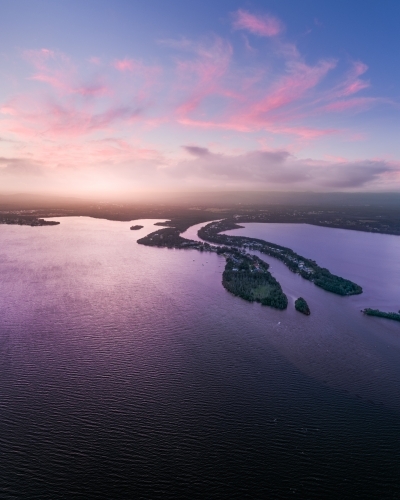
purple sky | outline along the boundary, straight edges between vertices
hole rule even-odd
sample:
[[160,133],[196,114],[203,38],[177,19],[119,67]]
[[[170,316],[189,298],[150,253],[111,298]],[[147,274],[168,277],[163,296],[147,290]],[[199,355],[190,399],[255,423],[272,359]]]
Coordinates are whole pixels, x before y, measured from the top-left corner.
[[254,190],[305,191],[400,191],[399,103],[398,26],[400,2],[346,1],[286,0],[198,2],[189,0],[105,1],[2,0],[0,32],[0,193],[28,192],[110,196],[153,191]]

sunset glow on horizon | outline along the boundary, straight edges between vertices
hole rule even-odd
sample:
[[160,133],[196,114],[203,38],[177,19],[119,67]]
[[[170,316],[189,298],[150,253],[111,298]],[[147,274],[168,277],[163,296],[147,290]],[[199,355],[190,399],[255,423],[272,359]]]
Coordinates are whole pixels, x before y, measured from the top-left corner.
[[400,190],[399,111],[395,35],[395,14],[400,12],[398,2],[385,2],[385,10],[377,3],[365,2],[358,13],[343,2],[322,5],[318,2],[218,2],[217,6],[210,3],[184,2],[95,2],[4,1],[2,11],[0,65],[2,77],[0,92],[0,194],[24,192],[82,195],[159,191],[229,190],[330,191],[396,191]]

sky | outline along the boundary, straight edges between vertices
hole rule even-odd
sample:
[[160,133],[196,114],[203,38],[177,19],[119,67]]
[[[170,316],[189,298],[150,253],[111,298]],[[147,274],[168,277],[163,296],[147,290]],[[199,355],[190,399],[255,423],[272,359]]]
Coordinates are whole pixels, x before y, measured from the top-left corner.
[[400,4],[399,0],[299,0],[265,0],[259,1],[211,0],[0,0],[0,193],[30,193],[108,197],[126,197],[150,192],[263,190],[268,191],[400,191],[400,91],[399,36]]

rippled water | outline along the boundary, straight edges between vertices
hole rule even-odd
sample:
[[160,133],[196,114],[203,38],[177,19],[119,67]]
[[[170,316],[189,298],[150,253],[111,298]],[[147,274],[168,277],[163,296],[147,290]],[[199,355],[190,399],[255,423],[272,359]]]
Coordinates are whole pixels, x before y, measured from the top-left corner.
[[[227,293],[220,283],[225,260],[214,254],[143,247],[135,240],[155,229],[151,220],[141,221],[145,228],[130,232],[128,223],[66,217],[58,227],[0,227],[0,498],[54,499],[59,498],[272,498],[400,498],[399,388],[400,384],[400,324],[362,316],[360,307],[382,305],[389,299],[363,267],[368,252],[364,243],[349,257],[348,270],[356,274],[342,273],[365,287],[365,295],[343,298],[329,294],[291,273],[278,261],[265,257],[291,301],[288,311],[279,311],[246,302]],[[305,237],[300,232],[292,241],[282,241],[289,228],[274,227],[274,242],[286,244],[340,274],[342,264],[337,254],[337,232],[328,245],[332,252],[323,251],[318,239],[318,227],[308,253],[299,246]],[[386,274],[380,266],[375,273],[390,291],[397,287],[396,237],[385,247],[387,236],[377,235],[376,254],[396,267]],[[298,314],[291,305],[299,294],[305,296],[313,312],[309,318]],[[249,229],[266,238],[265,228]],[[366,235],[356,233],[353,244]]]

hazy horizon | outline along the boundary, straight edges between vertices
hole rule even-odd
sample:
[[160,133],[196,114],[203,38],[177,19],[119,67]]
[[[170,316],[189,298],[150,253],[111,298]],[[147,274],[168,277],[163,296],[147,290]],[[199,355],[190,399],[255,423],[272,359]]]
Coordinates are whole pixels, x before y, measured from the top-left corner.
[[394,192],[331,192],[321,193],[315,192],[241,191],[227,191],[160,192],[128,194],[113,197],[109,195],[86,196],[65,196],[30,193],[21,193],[5,194],[0,192],[0,207],[20,209],[43,207],[61,207],[65,206],[76,207],[89,204],[106,204],[143,205],[164,204],[169,205],[212,207],[243,205],[263,206],[274,205],[344,206],[383,206],[396,208],[400,207],[400,193]]

